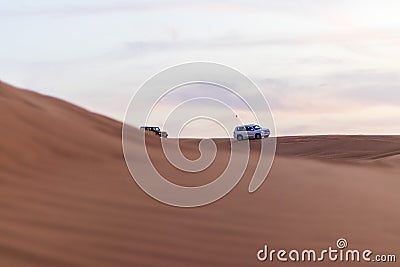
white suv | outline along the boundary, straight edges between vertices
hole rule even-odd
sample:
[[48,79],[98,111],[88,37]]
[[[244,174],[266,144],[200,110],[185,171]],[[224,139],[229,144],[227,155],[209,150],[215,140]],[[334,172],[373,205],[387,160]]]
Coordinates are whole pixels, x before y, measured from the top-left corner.
[[244,125],[235,127],[234,134],[234,138],[240,141],[244,139],[258,139],[265,138],[269,137],[270,133],[270,130],[266,128],[262,128],[258,125],[254,124],[247,124],[249,125]]

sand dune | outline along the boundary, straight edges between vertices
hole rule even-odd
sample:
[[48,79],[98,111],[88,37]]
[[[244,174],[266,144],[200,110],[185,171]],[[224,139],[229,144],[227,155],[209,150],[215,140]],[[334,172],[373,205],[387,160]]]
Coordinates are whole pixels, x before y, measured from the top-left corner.
[[[277,155],[270,174],[260,189],[251,195],[247,190],[254,166],[251,162],[243,178],[235,189],[225,197],[211,205],[191,209],[175,208],[159,203],[144,193],[131,178],[123,158],[121,143],[121,123],[93,113],[63,101],[0,83],[0,266],[226,266],[258,266],[263,265],[284,266],[285,263],[257,262],[256,253],[265,244],[276,249],[323,249],[335,245],[337,238],[346,238],[351,248],[370,249],[377,253],[395,254],[400,258],[399,168],[400,136],[315,136],[278,138]],[[216,140],[218,152],[216,165],[187,181],[179,180],[179,171],[165,164],[161,171],[171,175],[174,182],[190,185],[208,183],[224,167],[229,148],[228,140]],[[181,148],[190,159],[198,157],[197,140],[183,140]],[[156,161],[163,162],[157,138],[148,142]],[[325,261],[311,265],[365,266],[365,263],[347,263]],[[292,263],[297,266],[310,266],[311,263]],[[386,265],[383,263],[367,263],[371,266]],[[252,142],[253,149],[257,152],[257,142]]]

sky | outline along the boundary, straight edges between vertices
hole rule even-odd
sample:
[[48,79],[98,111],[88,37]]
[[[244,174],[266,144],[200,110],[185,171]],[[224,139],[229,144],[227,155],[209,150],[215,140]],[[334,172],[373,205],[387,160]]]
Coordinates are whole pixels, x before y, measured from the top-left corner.
[[[332,134],[400,134],[400,1],[341,0],[331,1],[271,1],[243,0],[221,1],[136,1],[68,0],[8,1],[0,0],[0,27],[1,33],[0,66],[0,80],[75,103],[87,109],[122,121],[131,98],[141,85],[151,76],[168,67],[185,62],[198,61],[207,61],[225,64],[244,73],[257,84],[269,103],[275,120],[277,135]],[[209,121],[197,121],[188,125],[184,133],[188,136],[207,136],[211,133],[223,134],[216,124]]]

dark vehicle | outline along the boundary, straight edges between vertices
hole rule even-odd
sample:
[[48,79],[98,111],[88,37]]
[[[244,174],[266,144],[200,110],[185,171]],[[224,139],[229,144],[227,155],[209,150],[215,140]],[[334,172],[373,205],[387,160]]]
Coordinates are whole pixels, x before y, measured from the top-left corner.
[[146,132],[147,133],[155,135],[160,137],[167,138],[168,136],[167,132],[163,131],[161,131],[159,127],[151,126],[141,126],[140,129],[141,130]]

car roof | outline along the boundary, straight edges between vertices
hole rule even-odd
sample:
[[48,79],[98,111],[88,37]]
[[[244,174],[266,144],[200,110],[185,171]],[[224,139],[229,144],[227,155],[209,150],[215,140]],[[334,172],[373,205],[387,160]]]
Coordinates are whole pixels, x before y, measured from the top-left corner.
[[236,126],[237,127],[242,127],[251,126],[255,126],[258,124],[248,124],[244,125]]

